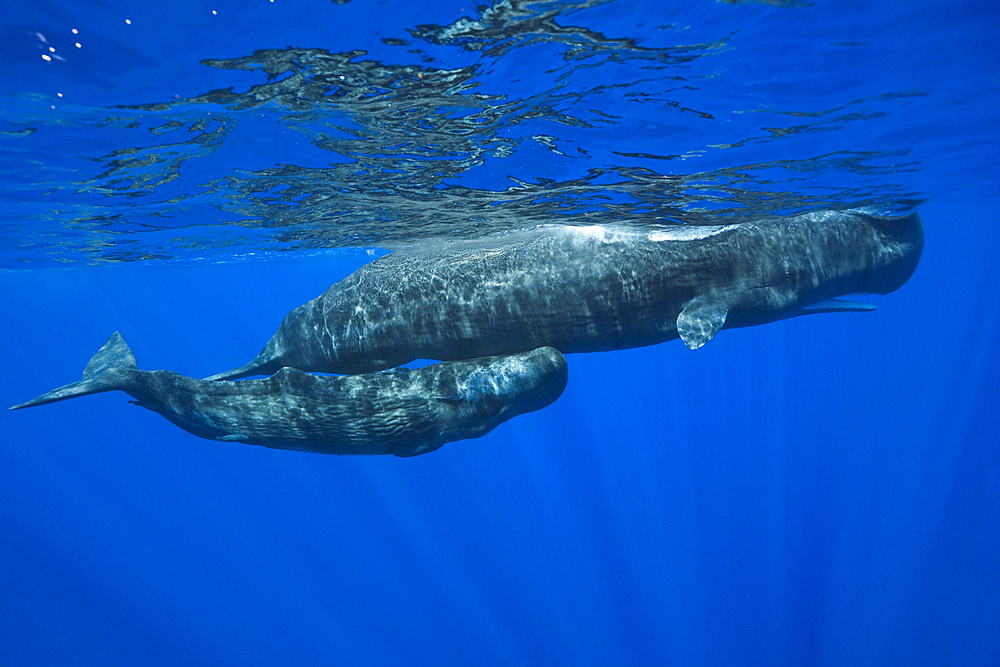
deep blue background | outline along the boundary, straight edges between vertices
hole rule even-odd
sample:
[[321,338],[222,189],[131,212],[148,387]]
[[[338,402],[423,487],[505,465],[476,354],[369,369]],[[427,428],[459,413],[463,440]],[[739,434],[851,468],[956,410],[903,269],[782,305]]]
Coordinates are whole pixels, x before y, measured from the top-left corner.
[[[923,193],[927,243],[917,274],[896,294],[874,298],[876,313],[808,316],[753,329],[726,331],[694,353],[677,342],[624,352],[570,356],[570,386],[555,405],[509,422],[481,439],[456,443],[417,459],[328,457],[199,440],[113,393],[0,415],[0,662],[7,664],[574,664],[995,665],[1000,663],[1000,389],[1000,291],[997,287],[997,68],[978,46],[997,32],[980,4],[888,3],[880,20],[855,2],[787,10],[712,5],[711,12],[742,12],[732,27],[753,32],[758,50],[741,77],[766,76],[768,34],[774,54],[785,53],[769,21],[825,26],[825,41],[865,33],[886,54],[915,46],[858,81],[925,81],[928,93],[911,115],[879,128],[878,141],[910,145],[923,164],[906,182]],[[241,364],[261,347],[284,315],[369,259],[364,250],[307,254],[0,271],[0,358],[4,359],[0,405],[13,405],[76,378],[111,331],[122,330],[143,369],[165,368],[198,377]],[[200,94],[234,73],[190,66],[200,57],[237,57],[257,48],[331,40],[328,21],[342,7],[324,2],[317,10],[286,4],[280,21],[254,18],[270,8],[246,5],[235,28],[213,49],[211,18],[186,19],[177,41],[160,40],[156,29],[121,39],[124,65],[95,81],[57,81],[95,104],[148,102],[147,90]],[[57,21],[59,11],[97,16],[114,8],[38,5],[9,14],[3,57],[10,90],[43,92],[33,58],[16,49],[23,28]],[[353,41],[405,35],[406,26],[454,21],[457,8],[441,5],[440,16],[402,4],[382,13],[350,3]],[[575,18],[612,34],[626,34],[649,7],[618,2]],[[670,10],[702,31],[708,10],[693,2]],[[771,99],[807,102],[810,91],[776,84]],[[133,21],[175,20],[165,8],[134,11]],[[866,141],[864,124],[844,128],[849,143]],[[45,171],[26,161],[22,180],[45,179]],[[629,22],[614,11],[629,6]]]

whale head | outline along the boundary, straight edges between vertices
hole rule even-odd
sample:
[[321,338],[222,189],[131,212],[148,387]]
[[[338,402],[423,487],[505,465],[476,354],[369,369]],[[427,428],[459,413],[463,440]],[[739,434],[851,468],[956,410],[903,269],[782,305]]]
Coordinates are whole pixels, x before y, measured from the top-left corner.
[[854,293],[887,294],[900,288],[913,275],[921,257],[924,241],[924,231],[921,219],[917,211],[905,216],[880,216],[863,214],[859,215],[870,227],[872,234],[871,241],[867,247],[867,266],[856,275]]
[[495,412],[501,421],[517,415],[541,409],[556,400],[562,393],[567,383],[568,372],[565,357],[553,347],[544,346],[530,351],[512,355],[484,358],[482,366],[460,381],[460,392],[465,396],[467,405],[476,413]]
[[401,457],[416,456],[438,448],[448,442],[482,436],[513,417],[543,408],[558,399],[567,385],[567,362],[559,351],[546,346],[518,354],[488,357],[442,363],[420,369],[430,383],[427,388],[437,406],[433,413],[433,432],[400,444],[392,453]]
[[773,265],[784,269],[783,281],[789,304],[798,307],[849,294],[887,294],[900,288],[913,274],[919,261],[924,243],[923,225],[917,212],[904,216],[879,216],[856,211],[823,211],[800,216],[790,235],[793,240],[787,247],[776,246],[785,252]]
[[[839,297],[855,294],[887,294],[900,288],[913,274],[919,262],[924,243],[923,225],[917,212],[904,216],[879,216],[857,211],[818,211],[786,219],[769,219],[759,223],[751,223],[733,233],[732,252],[725,257],[732,263],[731,273],[741,277],[729,288],[701,295],[687,304],[678,321],[686,326],[691,339],[688,346],[696,346],[706,337],[693,335],[699,331],[712,333],[724,324],[728,328],[757,325],[810,313],[874,310],[874,306],[843,301]],[[714,318],[700,318],[717,312]]]

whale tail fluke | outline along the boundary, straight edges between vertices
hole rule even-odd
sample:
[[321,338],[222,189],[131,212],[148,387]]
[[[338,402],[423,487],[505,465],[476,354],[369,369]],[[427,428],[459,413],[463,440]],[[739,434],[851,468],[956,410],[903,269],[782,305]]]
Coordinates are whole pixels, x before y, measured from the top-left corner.
[[12,406],[11,410],[37,406],[85,395],[117,390],[124,390],[128,383],[128,371],[137,370],[137,364],[133,353],[119,332],[115,332],[89,361],[83,373],[83,379],[48,392],[34,399],[18,405]]

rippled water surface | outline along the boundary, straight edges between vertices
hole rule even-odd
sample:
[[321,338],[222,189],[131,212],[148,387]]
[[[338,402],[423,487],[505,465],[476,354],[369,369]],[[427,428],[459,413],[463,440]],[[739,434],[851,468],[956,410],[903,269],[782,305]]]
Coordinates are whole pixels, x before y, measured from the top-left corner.
[[[435,236],[475,236],[547,222],[620,220],[638,224],[719,224],[775,213],[862,206],[900,212],[921,203],[935,178],[957,179],[956,164],[971,172],[990,163],[979,142],[998,139],[988,103],[970,94],[970,86],[995,86],[986,66],[974,69],[960,90],[948,78],[967,57],[987,58],[991,23],[975,24],[976,4],[901,3],[891,11],[846,3],[715,3],[527,2],[511,0],[483,6],[436,2],[432,9],[398,8],[389,3],[244,3],[209,11],[208,6],[17,6],[6,21],[7,95],[0,111],[0,168],[3,172],[2,264],[111,261],[339,246],[380,245]],[[955,35],[933,29],[942,12],[966,31],[962,53],[949,54]],[[905,36],[890,27],[902,19],[909,27]],[[947,136],[948,163],[937,154]],[[971,126],[979,140],[964,138]]]

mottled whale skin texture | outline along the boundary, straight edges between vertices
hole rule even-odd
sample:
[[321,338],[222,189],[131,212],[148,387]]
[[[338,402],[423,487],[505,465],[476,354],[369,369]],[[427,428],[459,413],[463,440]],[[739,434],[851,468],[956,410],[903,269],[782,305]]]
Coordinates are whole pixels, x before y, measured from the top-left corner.
[[767,219],[724,226],[657,227],[619,226],[549,226],[482,239],[454,241],[394,252],[365,265],[315,299],[291,312],[258,356],[243,366],[207,379],[222,380],[271,373],[287,366],[309,371],[358,374],[396,366],[417,359],[453,360],[515,353],[548,345],[564,353],[604,351],[656,344],[679,337],[692,349],[707,343],[720,329],[753,326],[812,312],[874,309],[835,298],[854,293],[886,294],[901,287],[915,271],[923,246],[923,226],[917,213],[890,218],[849,211],[822,211],[792,217]]
[[30,407],[94,393],[122,390],[137,400],[132,402],[159,413],[186,431],[203,438],[330,454],[390,454],[410,457],[435,450],[447,442],[478,437],[515,416],[543,408],[560,397],[568,378],[565,358],[554,348],[542,347],[524,353],[443,363],[416,369],[402,369],[352,376],[314,376],[292,368],[283,368],[269,378],[239,382],[206,382],[167,371],[142,371],[120,333],[114,333],[85,368],[83,380],[52,391],[10,409]]

